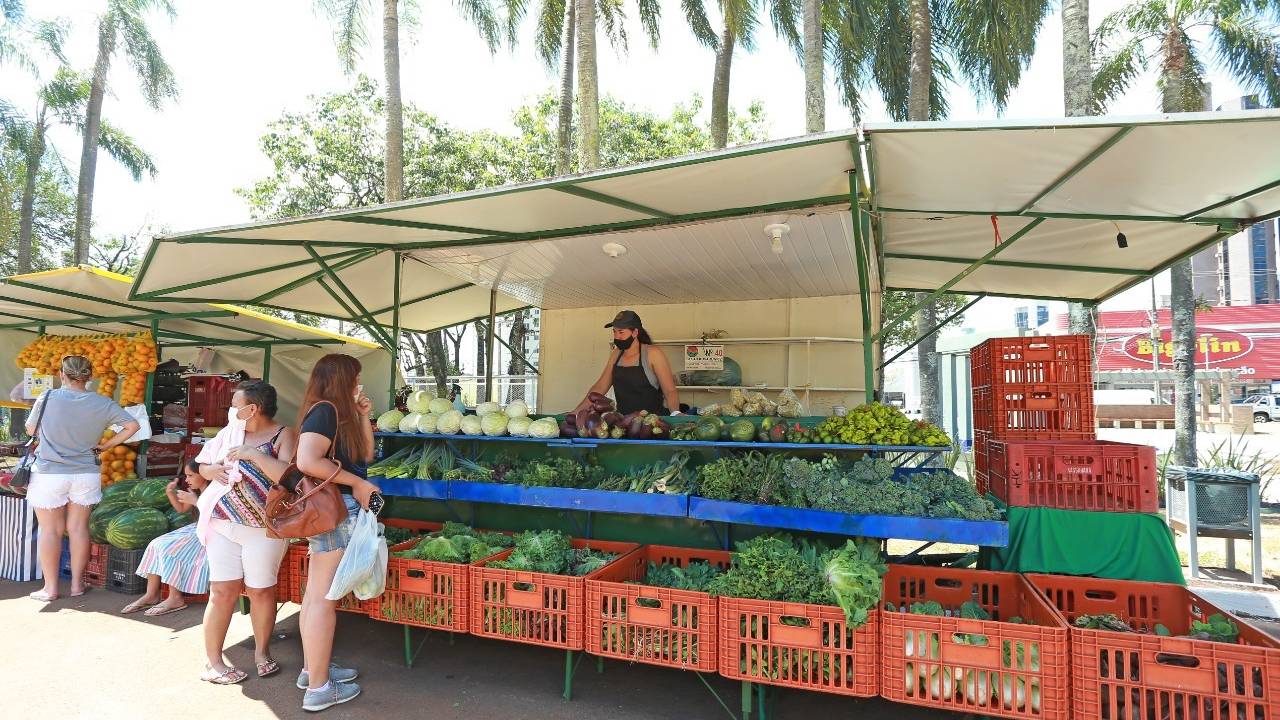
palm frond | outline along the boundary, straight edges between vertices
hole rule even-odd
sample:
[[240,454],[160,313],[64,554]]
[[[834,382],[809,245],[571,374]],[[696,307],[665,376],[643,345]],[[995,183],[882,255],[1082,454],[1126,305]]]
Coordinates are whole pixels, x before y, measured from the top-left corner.
[[25,13],[25,9],[23,0],[0,0],[0,17],[3,17],[8,22],[16,24],[21,21]]
[[652,49],[656,50],[659,44],[660,36],[661,4],[660,0],[636,0],[639,18],[642,27]]
[[57,18],[53,20],[38,20],[31,25],[31,33],[36,42],[44,47],[46,51],[62,63],[69,63],[63,49],[70,30],[70,22],[64,18]]
[[99,143],[102,149],[109,155],[129,171],[135,181],[140,181],[144,173],[155,177],[157,170],[153,160],[133,139],[105,120],[100,125]]
[[742,49],[749,52],[755,50],[755,33],[759,25],[758,8],[755,0],[721,0],[725,27]]
[[153,108],[158,107],[164,99],[176,97],[178,93],[175,76],[141,15],[129,12],[122,12],[117,15],[119,32],[124,44],[125,53],[139,79],[144,98]]
[[945,60],[942,53],[935,47],[932,59],[932,76],[930,84],[930,120],[944,120],[949,114],[949,98],[947,87],[955,80],[949,64]]
[[495,53],[500,46],[503,34],[503,28],[490,0],[455,0],[455,5],[459,13],[476,28],[491,53]]
[[1095,50],[1105,50],[1106,46],[1123,35],[1145,39],[1160,35],[1170,22],[1164,0],[1137,0],[1106,16],[1094,30],[1093,45]]
[[366,0],[314,0],[314,8],[316,12],[326,15],[334,24],[334,41],[339,60],[347,74],[354,74],[361,50],[368,41],[366,22],[367,9]]
[[89,78],[64,66],[59,68],[52,79],[40,89],[40,101],[61,123],[75,125],[80,122],[91,90],[91,82]]
[[505,19],[504,25],[506,32],[508,45],[512,47],[516,46],[518,42],[519,27],[528,14],[530,0],[502,0],[502,14]]
[[0,96],[0,137],[8,144],[17,148],[25,148],[31,133],[31,123],[23,113],[15,105]]
[[803,8],[801,0],[771,0],[769,9],[771,23],[776,33],[785,40],[795,54],[798,61],[802,62],[803,54],[803,42],[802,29]]
[[398,4],[398,13],[397,20],[401,38],[413,42],[421,28],[421,8],[418,0],[401,0]]
[[1101,57],[1095,56],[1098,60],[1094,67],[1090,96],[1091,114],[1105,114],[1110,103],[1124,94],[1132,84],[1148,67],[1148,59],[1141,40],[1134,38]]
[[1267,106],[1280,108],[1280,38],[1275,24],[1267,22],[1258,16],[1237,15],[1218,18],[1210,31],[1217,60],[1228,69],[1240,85],[1246,89],[1261,92]]
[[552,68],[557,64],[562,50],[564,26],[569,5],[574,0],[543,0],[537,20],[537,28],[535,40],[535,49],[538,56],[547,67]]
[[619,52],[624,54],[628,52],[628,40],[625,27],[625,17],[624,0],[596,0],[596,6],[597,22],[610,42]]
[[38,74],[39,68],[23,43],[18,41],[15,36],[7,34],[0,34],[0,65],[12,65],[34,75]]
[[1050,8],[1050,0],[953,0],[945,5],[944,15],[935,19],[935,36],[940,38],[955,57],[959,71],[964,75],[980,100],[990,100],[998,112],[1004,110],[1009,97],[1034,54],[1036,38],[1041,25]]
[[703,0],[681,0],[682,9],[688,25],[695,38],[704,47],[714,50],[719,47],[719,38],[711,25],[707,15],[705,4]]

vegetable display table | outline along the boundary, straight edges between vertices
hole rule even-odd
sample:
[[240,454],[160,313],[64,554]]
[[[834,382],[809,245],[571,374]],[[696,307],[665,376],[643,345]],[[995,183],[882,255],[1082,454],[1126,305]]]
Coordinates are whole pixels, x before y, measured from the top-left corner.
[[981,549],[982,566],[987,569],[1029,573],[1045,573],[1170,583],[1186,585],[1172,534],[1161,516],[1152,514],[1079,511],[1044,508],[1008,507],[1006,511],[1009,535],[1006,547]]

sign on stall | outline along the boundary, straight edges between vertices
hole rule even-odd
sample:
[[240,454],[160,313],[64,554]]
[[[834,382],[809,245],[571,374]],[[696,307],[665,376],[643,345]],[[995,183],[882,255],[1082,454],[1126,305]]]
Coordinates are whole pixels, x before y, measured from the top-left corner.
[[24,368],[23,375],[23,398],[27,400],[33,400],[37,398],[44,392],[52,387],[54,378],[50,375],[40,373],[36,368]]
[[690,344],[685,346],[684,361],[684,369],[688,371],[697,370],[712,370],[719,371],[724,369],[724,360],[725,354],[723,345]]

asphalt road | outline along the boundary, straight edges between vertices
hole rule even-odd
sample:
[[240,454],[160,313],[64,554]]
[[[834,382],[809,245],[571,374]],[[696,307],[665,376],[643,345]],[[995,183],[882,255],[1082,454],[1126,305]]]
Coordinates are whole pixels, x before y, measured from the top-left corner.
[[[201,628],[202,604],[156,619],[117,614],[130,597],[95,588],[84,597],[41,604],[26,597],[38,584],[0,581],[0,654],[8,668],[0,676],[0,716],[12,718],[90,718],[100,720],[178,717],[188,720],[210,718],[243,720],[316,717],[300,709],[302,692],[293,686],[301,661],[295,605],[285,605],[278,622],[274,655],[286,669],[268,680],[253,677],[238,686],[218,687],[196,680],[203,667]],[[412,718],[487,720],[641,720],[724,718],[729,716],[693,673],[611,662],[597,675],[594,657],[586,657],[577,670],[572,703],[562,700],[564,652],[458,635],[451,646],[447,634],[414,631],[415,642],[425,641],[414,668],[404,666],[402,627],[340,612],[335,650],[337,661],[360,668],[363,694],[351,703],[325,711],[319,717],[388,720]],[[964,717],[876,700],[858,700],[800,691],[778,692],[772,719],[855,718],[862,720],[941,720]],[[236,615],[229,636],[229,660],[252,673],[252,639],[247,617]],[[740,684],[715,676],[707,677],[711,685],[735,711],[740,705]]]

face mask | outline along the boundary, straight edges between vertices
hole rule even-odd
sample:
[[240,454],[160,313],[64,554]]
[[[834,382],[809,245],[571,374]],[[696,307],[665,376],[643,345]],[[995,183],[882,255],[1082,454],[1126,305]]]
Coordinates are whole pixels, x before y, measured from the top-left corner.
[[614,345],[619,349],[624,351],[630,348],[635,340],[634,336],[622,340],[616,339],[613,340]]
[[233,427],[246,425],[247,420],[241,420],[238,415],[238,409],[232,406],[228,411],[228,424]]

